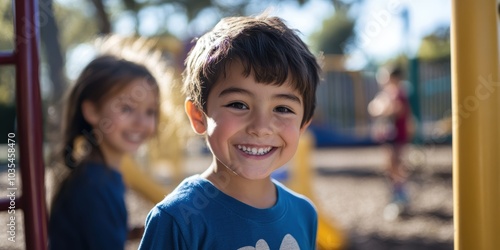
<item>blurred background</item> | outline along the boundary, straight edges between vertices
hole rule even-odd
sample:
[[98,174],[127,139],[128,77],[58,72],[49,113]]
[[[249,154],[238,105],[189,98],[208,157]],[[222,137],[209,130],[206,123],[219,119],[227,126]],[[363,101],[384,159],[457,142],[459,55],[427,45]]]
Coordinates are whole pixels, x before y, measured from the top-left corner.
[[[183,114],[178,88],[184,60],[193,39],[211,29],[223,16],[254,15],[266,10],[284,19],[288,25],[300,31],[302,38],[322,61],[323,77],[317,96],[317,108],[311,129],[314,147],[310,155],[311,193],[317,206],[323,211],[322,219],[338,230],[346,240],[345,249],[453,249],[451,166],[451,123],[450,34],[451,0],[266,0],[86,0],[39,0],[41,71],[41,82],[44,119],[46,166],[51,166],[50,152],[58,138],[62,96],[83,68],[99,51],[96,41],[113,35],[126,47],[146,47],[161,51],[162,70],[169,73],[163,77],[165,97],[162,107],[164,114],[157,143],[164,144],[161,151],[151,145],[143,149],[135,158],[139,166],[161,185],[174,185],[180,178],[203,169],[209,159],[202,139],[192,135]],[[389,65],[402,67],[404,71],[404,86],[407,91],[415,124],[415,135],[404,151],[405,164],[411,171],[408,183],[411,206],[405,215],[391,220],[384,218],[385,207],[390,201],[389,186],[385,174],[386,157],[384,147],[372,137],[375,121],[368,112],[367,106],[379,91],[377,75],[379,68]],[[15,72],[13,67],[0,66],[0,135],[12,132],[15,126]],[[4,0],[0,2],[0,51],[12,50],[14,38],[12,1]],[[145,216],[154,203],[131,190],[127,196],[132,223],[143,223]],[[2,150],[0,171],[4,172],[5,158]],[[23,247],[17,243],[6,248]],[[137,242],[131,242],[130,249],[136,247]]]

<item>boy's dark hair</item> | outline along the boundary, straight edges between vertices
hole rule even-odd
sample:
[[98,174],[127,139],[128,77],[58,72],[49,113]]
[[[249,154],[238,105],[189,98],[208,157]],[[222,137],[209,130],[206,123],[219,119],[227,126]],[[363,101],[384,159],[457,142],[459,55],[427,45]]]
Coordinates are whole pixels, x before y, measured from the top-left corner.
[[320,79],[320,68],[315,58],[294,30],[287,27],[283,20],[277,17],[270,17],[265,14],[253,17],[232,17],[222,19],[211,31],[200,37],[186,59],[186,68],[183,73],[184,79],[184,92],[194,103],[198,107],[206,112],[206,105],[209,93],[218,79],[226,75],[226,71],[231,62],[240,61],[244,68],[243,75],[247,77],[253,74],[256,82],[266,84],[281,85],[290,78],[293,89],[297,90],[302,94],[304,109],[304,115],[301,126],[312,119],[316,103],[315,92]]

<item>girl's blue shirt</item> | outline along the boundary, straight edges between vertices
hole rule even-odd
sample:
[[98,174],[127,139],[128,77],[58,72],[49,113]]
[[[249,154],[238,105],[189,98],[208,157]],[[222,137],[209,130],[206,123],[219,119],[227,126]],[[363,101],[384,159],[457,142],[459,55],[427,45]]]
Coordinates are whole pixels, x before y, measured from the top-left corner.
[[125,202],[125,187],[121,173],[102,164],[94,163],[86,163],[78,169],[73,171],[82,171],[74,175],[73,179],[63,187],[59,197],[55,200],[49,222],[49,250],[70,249],[75,250],[82,249],[117,249],[124,250],[128,232],[127,221],[127,212]]

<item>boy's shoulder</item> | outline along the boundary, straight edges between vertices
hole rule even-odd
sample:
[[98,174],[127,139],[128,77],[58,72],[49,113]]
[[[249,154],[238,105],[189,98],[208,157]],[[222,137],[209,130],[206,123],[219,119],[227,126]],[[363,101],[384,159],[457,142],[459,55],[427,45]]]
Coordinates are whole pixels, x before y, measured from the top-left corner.
[[191,202],[195,198],[200,195],[200,192],[202,192],[203,188],[202,186],[203,184],[202,178],[198,175],[193,175],[185,179],[170,193],[162,200],[156,206],[162,210],[165,210],[169,208],[178,206],[184,203]]
[[287,187],[283,184],[273,179],[273,181],[278,190],[278,194],[280,195],[280,199],[282,199],[286,200],[290,202],[295,206],[299,206],[301,208],[310,209],[314,211],[316,210],[314,203],[306,196],[302,194],[298,193]]

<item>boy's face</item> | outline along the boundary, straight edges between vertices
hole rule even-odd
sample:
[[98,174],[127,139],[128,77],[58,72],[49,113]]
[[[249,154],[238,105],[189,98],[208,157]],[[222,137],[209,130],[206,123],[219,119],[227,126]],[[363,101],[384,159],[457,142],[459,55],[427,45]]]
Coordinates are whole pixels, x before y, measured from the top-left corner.
[[269,177],[271,172],[282,166],[292,158],[296,150],[301,133],[307,128],[308,124],[300,127],[304,112],[302,96],[286,82],[280,86],[267,85],[256,83],[252,74],[248,77],[242,76],[243,68],[241,63],[235,62],[228,67],[226,78],[221,77],[209,93],[206,116],[197,111],[201,119],[195,121],[187,108],[193,127],[197,133],[206,133],[209,146],[216,159],[218,171],[227,171],[226,167],[235,172],[240,176],[247,179],[256,180]]

